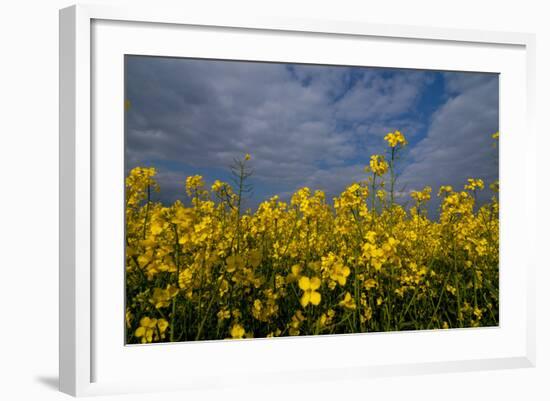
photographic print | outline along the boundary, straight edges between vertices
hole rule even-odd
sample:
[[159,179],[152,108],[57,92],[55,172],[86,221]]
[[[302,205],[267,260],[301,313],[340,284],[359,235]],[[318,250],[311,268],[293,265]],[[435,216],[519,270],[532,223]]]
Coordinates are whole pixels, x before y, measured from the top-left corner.
[[125,55],[125,184],[125,242],[126,344],[131,344],[485,327],[499,326],[499,202],[498,198],[499,74],[369,67],[179,58]]

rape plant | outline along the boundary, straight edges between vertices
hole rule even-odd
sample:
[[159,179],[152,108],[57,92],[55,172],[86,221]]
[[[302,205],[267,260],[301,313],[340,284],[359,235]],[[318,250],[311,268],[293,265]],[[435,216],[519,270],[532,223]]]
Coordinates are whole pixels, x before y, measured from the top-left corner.
[[436,194],[441,200],[437,219],[429,219],[426,203],[432,198],[432,187],[410,193],[413,203],[408,209],[395,200],[396,165],[407,141],[400,131],[387,134],[388,155],[373,155],[367,167],[365,180],[352,183],[329,203],[323,191],[302,187],[285,203],[275,196],[262,202],[255,211],[243,211],[243,198],[250,189],[251,156],[247,154],[233,164],[234,186],[217,180],[209,189],[200,175],[187,177],[185,190],[190,199],[188,206],[179,200],[169,206],[152,201],[152,193],[159,191],[154,168],[135,167],[126,178],[126,311],[127,343],[135,343],[370,332],[489,326],[499,325],[498,265],[499,261],[499,221],[498,182],[490,185],[494,194],[490,202],[476,205],[477,192],[484,189],[485,183],[479,178],[470,178],[462,190],[443,185]]

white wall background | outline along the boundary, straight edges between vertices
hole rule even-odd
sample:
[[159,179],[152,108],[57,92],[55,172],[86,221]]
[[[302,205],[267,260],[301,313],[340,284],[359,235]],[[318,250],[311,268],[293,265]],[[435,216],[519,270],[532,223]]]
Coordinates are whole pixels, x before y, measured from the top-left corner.
[[[57,392],[58,284],[58,9],[74,3],[66,0],[13,0],[1,2],[0,23],[0,321],[0,392],[2,399],[55,400],[69,398]],[[546,256],[549,216],[547,207],[549,162],[545,161],[549,147],[547,128],[550,57],[550,30],[545,2],[524,0],[506,3],[501,0],[471,1],[404,0],[382,1],[361,0],[318,1],[194,1],[186,0],[145,2],[136,0],[95,0],[96,3],[126,4],[149,3],[158,7],[175,5],[192,10],[208,10],[214,13],[233,14],[247,13],[346,20],[363,20],[368,22],[530,32],[537,34],[537,70],[538,188],[531,189],[539,201],[537,288],[537,305],[538,366],[533,369],[375,379],[358,382],[332,382],[243,390],[214,391],[198,394],[178,393],[122,396],[115,399],[143,400],[172,399],[276,400],[306,398],[311,400],[386,399],[458,400],[471,399],[550,399],[550,353],[548,345],[550,336],[549,289],[550,274]]]

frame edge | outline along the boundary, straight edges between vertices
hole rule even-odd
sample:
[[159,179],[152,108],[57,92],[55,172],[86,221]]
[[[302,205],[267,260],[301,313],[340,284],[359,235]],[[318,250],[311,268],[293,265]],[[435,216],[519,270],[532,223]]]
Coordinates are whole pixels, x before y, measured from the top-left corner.
[[[525,34],[524,41],[526,52],[526,86],[527,90],[526,107],[527,140],[530,148],[537,148],[537,133],[535,128],[536,96],[536,35],[532,33],[530,34]],[[531,256],[528,263],[527,270],[527,310],[526,359],[529,363],[531,367],[536,367],[536,282],[537,256]],[[527,170],[534,173],[529,175],[529,181],[528,185],[533,188],[537,188],[537,154],[535,151],[532,158],[527,161]],[[537,220],[536,216],[537,204],[537,196],[533,196],[534,206],[529,210],[528,219],[528,223],[530,228],[530,232],[536,235],[537,231]],[[530,243],[530,255],[537,255],[537,239],[535,237]],[[538,236],[538,242],[542,237]]]
[[90,19],[86,7],[75,5],[59,10],[59,204],[59,390],[72,396],[85,395],[91,383],[91,298],[90,279],[91,267],[90,252],[91,246],[90,223],[91,219],[90,156]]
[[75,318],[76,314],[75,291],[75,195],[75,126],[76,104],[75,100],[76,48],[75,32],[76,28],[76,7],[72,6],[59,11],[59,390],[68,394],[76,395],[76,373],[77,367],[75,343],[76,335]]

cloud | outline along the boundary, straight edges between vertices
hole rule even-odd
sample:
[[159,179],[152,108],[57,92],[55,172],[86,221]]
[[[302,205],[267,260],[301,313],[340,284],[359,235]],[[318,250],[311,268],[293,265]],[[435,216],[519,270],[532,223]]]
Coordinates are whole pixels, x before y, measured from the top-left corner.
[[[432,115],[427,134],[409,153],[412,163],[405,168],[400,179],[401,184],[405,185],[410,189],[419,189],[426,185],[431,185],[436,192],[440,185],[449,184],[461,190],[468,177],[483,178],[488,184],[498,178],[498,151],[493,146],[491,135],[499,129],[499,118],[498,99],[499,95],[498,76],[494,74],[445,73],[445,89],[449,97]],[[486,191],[482,196],[485,201],[490,194]]]
[[411,112],[421,94],[420,89],[431,80],[430,74],[416,71],[404,71],[389,73],[382,73],[378,70],[369,69],[362,78],[346,95],[337,105],[336,112],[339,118],[351,121],[370,121],[374,119],[383,121]]
[[[209,177],[207,172],[224,170],[234,159],[250,152],[253,156],[254,179],[260,189],[257,195],[262,196],[275,190],[281,193],[290,192],[303,185],[324,189],[331,193],[339,193],[345,185],[358,178],[371,153],[383,151],[383,134],[395,128],[408,129],[413,137],[425,127],[415,116],[415,109],[425,89],[433,80],[433,74],[429,72],[244,62],[225,62],[189,59],[128,56],[126,60],[126,97],[132,104],[127,114],[126,159],[128,169],[140,164],[159,165],[159,179],[165,199],[174,200],[178,195],[179,175],[204,170],[207,180],[219,177]],[[419,164],[424,156],[417,153]]]

